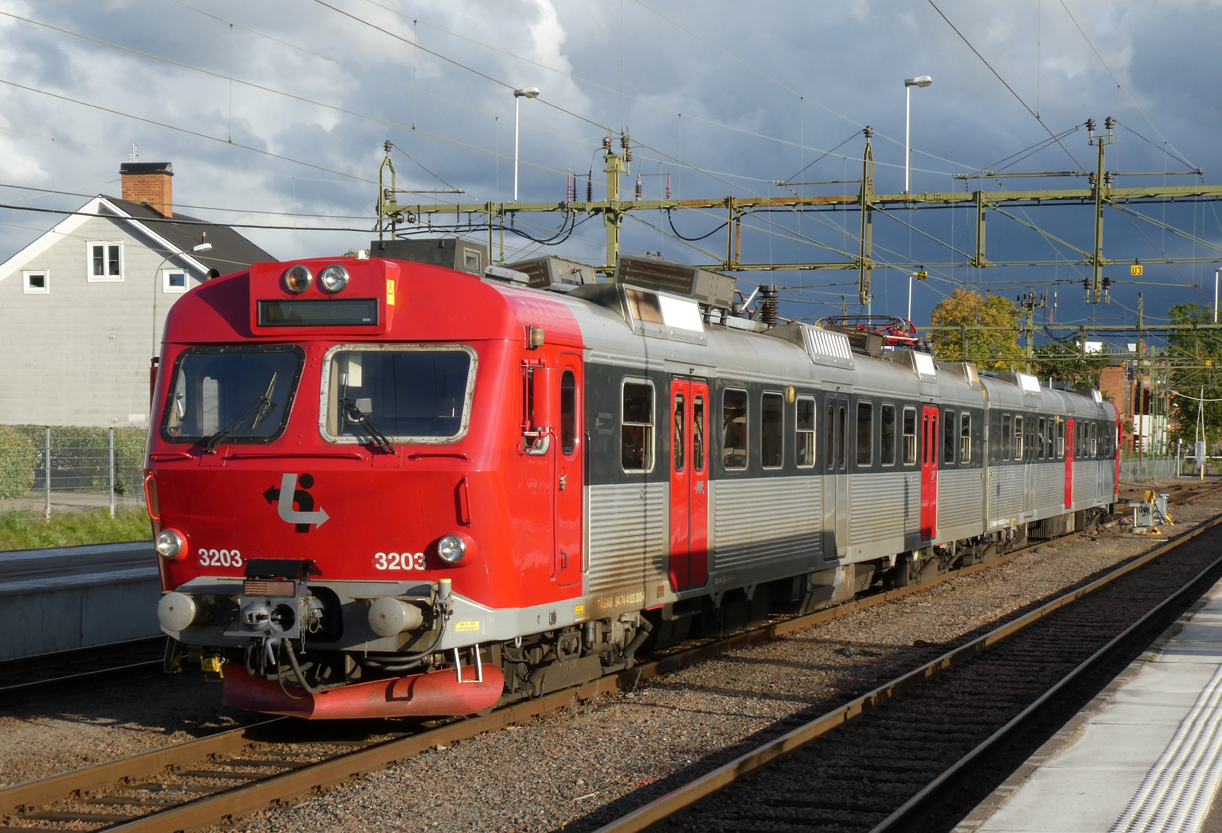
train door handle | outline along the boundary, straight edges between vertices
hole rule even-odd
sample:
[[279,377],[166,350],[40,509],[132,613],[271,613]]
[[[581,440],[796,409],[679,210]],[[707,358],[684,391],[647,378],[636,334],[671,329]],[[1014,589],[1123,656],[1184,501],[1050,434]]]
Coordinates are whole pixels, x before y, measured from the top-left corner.
[[563,491],[566,487],[567,483],[567,474],[562,474],[559,478],[559,490]]
[[568,563],[568,557],[567,552],[562,549],[560,552],[561,558],[561,569],[567,569]]

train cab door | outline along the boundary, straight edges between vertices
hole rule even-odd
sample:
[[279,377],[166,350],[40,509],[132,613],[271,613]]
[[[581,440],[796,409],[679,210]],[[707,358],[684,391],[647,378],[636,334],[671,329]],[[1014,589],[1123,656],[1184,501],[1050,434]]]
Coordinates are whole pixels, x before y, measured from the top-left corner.
[[920,536],[923,541],[930,541],[936,538],[937,532],[938,454],[939,432],[939,409],[935,406],[925,406],[922,413],[921,452],[921,499]]
[[563,587],[575,585],[580,581],[583,548],[584,438],[580,429],[583,402],[582,363],[580,356],[564,352],[559,359],[559,406],[556,435],[559,441],[554,451],[554,514],[555,544],[553,556],[553,572],[559,585]]
[[850,446],[849,439],[848,400],[846,396],[829,394],[825,401],[823,417],[824,432],[824,523],[825,539],[823,549],[828,559],[845,557],[849,546],[850,496],[847,454]]
[[1064,443],[1065,469],[1064,502],[1064,508],[1068,510],[1073,508],[1073,472],[1075,441],[1075,421],[1071,418],[1066,420]]
[[670,518],[669,577],[671,586],[674,590],[703,586],[708,579],[708,493],[707,424],[709,394],[707,382],[687,379],[672,379],[669,404],[670,442]]

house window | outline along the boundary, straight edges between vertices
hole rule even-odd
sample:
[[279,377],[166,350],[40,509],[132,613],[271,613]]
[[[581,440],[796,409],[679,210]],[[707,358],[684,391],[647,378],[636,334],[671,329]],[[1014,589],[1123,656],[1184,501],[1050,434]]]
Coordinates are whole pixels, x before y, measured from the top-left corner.
[[185,293],[188,287],[188,279],[187,274],[184,270],[178,269],[168,269],[162,270],[163,286],[163,292],[168,293]]
[[38,271],[23,271],[23,290],[25,294],[49,294],[49,272],[45,270]]
[[87,243],[88,271],[88,281],[93,282],[117,282],[123,280],[122,269],[122,246],[118,243],[96,242]]

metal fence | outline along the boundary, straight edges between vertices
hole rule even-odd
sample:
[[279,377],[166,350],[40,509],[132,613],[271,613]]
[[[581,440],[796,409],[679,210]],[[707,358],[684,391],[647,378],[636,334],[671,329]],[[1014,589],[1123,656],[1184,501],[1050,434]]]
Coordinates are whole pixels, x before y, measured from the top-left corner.
[[12,511],[40,513],[48,520],[52,512],[104,508],[113,516],[117,509],[140,507],[145,503],[142,470],[146,433],[144,429],[128,428],[57,427],[21,425],[0,427],[0,514]]

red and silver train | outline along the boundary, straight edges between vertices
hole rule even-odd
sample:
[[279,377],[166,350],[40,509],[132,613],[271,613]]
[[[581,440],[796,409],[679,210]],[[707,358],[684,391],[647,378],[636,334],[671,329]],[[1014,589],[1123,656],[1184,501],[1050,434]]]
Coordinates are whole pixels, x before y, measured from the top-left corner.
[[613,283],[594,283],[592,273],[535,263],[481,277],[421,264],[377,258],[335,258],[259,264],[191,290],[170,312],[155,386],[145,482],[164,592],[157,611],[163,631],[223,677],[227,705],[310,718],[467,714],[628,667],[642,644],[732,628],[774,612],[807,610],[845,600],[879,582],[897,586],[997,552],[1027,536],[1048,537],[1090,524],[1117,501],[1119,429],[1117,410],[1097,393],[1053,390],[1022,374],[985,375],[969,364],[941,364],[923,352],[855,350],[848,334],[797,323],[753,320],[732,313],[733,278],[670,264],[637,262]]

